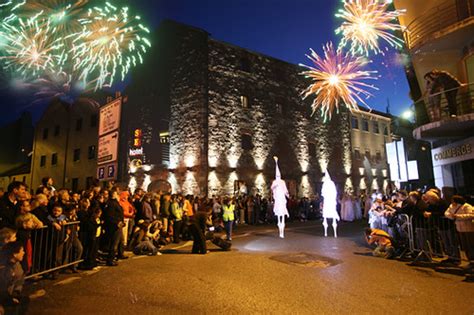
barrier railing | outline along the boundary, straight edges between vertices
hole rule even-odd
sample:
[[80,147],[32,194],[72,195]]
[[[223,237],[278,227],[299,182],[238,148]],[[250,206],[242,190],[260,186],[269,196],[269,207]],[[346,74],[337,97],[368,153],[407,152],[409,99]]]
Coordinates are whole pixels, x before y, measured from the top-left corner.
[[68,267],[74,266],[82,262],[82,246],[78,238],[78,233],[80,221],[64,223],[59,230],[52,225],[37,229],[31,231],[31,237],[32,253],[31,258],[32,262],[30,274],[25,279],[61,270]]
[[443,216],[434,214],[424,216],[423,214],[412,216],[411,220],[412,232],[413,236],[414,250],[419,253],[415,261],[433,261],[433,258],[447,258],[453,261],[461,261],[461,252],[454,221]]
[[427,42],[433,34],[447,28],[460,22],[462,22],[474,16],[474,8],[472,5],[472,0],[456,1],[449,0],[425,12],[409,24],[404,34],[405,40],[409,49],[412,49]]

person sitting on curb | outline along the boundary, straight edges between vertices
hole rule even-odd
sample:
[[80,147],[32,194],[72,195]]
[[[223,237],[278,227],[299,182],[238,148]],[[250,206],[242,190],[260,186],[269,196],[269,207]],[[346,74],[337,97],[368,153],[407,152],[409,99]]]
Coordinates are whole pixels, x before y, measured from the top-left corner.
[[365,236],[366,240],[369,245],[375,244],[377,247],[373,250],[373,255],[377,257],[387,258],[388,259],[393,257],[395,251],[392,243],[392,239],[389,234],[384,231],[380,229],[370,228],[366,228],[365,232]]

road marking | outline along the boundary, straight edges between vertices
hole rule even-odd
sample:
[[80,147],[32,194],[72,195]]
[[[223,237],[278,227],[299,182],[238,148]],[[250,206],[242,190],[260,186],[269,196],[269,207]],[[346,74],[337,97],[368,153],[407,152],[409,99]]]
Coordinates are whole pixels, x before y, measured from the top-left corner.
[[92,270],[82,272],[82,274],[88,275],[89,276],[98,272],[103,268],[100,266],[98,266],[96,267]]
[[54,286],[69,284],[76,281],[81,279],[81,277],[72,277],[55,283]]
[[186,247],[192,245],[192,241],[187,241],[187,242],[181,245],[171,248],[167,248],[167,250],[171,250],[182,249],[180,248]]

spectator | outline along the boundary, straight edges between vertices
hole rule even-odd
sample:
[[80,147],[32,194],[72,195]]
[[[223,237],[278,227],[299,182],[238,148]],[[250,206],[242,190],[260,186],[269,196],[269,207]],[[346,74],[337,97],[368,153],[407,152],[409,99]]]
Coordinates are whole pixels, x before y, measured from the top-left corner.
[[2,249],[0,255],[1,255],[0,274],[0,305],[13,306],[19,305],[22,299],[22,292],[24,281],[24,272],[22,268],[21,263],[23,260],[25,253],[23,246],[20,242],[12,242],[5,245]]
[[450,219],[455,220],[456,229],[458,233],[462,249],[466,252],[466,255],[469,261],[468,269],[474,272],[474,207],[468,203],[466,203],[464,198],[460,196],[456,195],[452,197],[450,207],[445,211],[445,216]]
[[[83,247],[81,242],[79,239],[79,221],[78,217],[76,213],[76,208],[72,208],[67,214],[67,221],[74,224],[68,224],[66,231],[68,238],[66,243],[64,263],[71,263],[71,261],[77,261],[81,259],[83,251]],[[77,263],[69,268],[73,273],[77,273]]]
[[130,194],[128,191],[123,191],[120,193],[120,197],[119,202],[121,206],[124,210],[124,222],[125,226],[122,230],[123,234],[124,246],[126,246],[128,241],[129,229],[131,230],[134,224],[133,225],[133,220],[135,216],[136,211],[133,205],[129,200]]
[[189,229],[193,237],[193,241],[192,254],[206,254],[207,250],[205,234],[206,232],[207,226],[212,226],[212,209],[207,211],[200,211],[196,213],[193,218],[190,222]]
[[227,240],[231,241],[232,239],[232,228],[234,220],[234,216],[235,206],[230,198],[225,198],[223,204],[223,219],[225,227]]
[[168,232],[168,222],[170,214],[171,208],[171,201],[170,203],[171,196],[168,194],[162,195],[162,199],[160,207],[160,217],[162,221],[163,225],[163,228],[166,233]]
[[377,247],[373,250],[373,255],[377,257],[388,258],[392,258],[395,252],[390,235],[383,230],[371,228],[368,228],[365,230],[366,240],[369,245],[375,244]]
[[118,190],[113,190],[111,194],[111,198],[107,202],[106,206],[103,213],[105,234],[107,239],[107,244],[108,254],[106,262],[106,266],[117,266],[117,263],[113,260],[118,253],[118,258],[126,258],[123,254],[123,248],[120,248],[121,239],[122,235],[122,229],[124,226],[124,212],[118,201],[119,199],[119,194]]
[[97,266],[98,240],[101,235],[101,222],[100,218],[102,214],[102,211],[99,206],[91,211],[90,216],[85,217],[82,225],[81,234],[81,238],[83,242],[84,254],[83,252],[84,261],[81,267],[86,270],[91,270]]
[[32,209],[34,209],[30,212],[35,215],[43,224],[43,225],[47,225],[49,223],[48,218],[49,213],[48,210],[48,199],[46,195],[42,194],[37,194],[32,202]]
[[8,187],[7,192],[0,201],[0,228],[5,227],[15,228],[15,219],[17,215],[19,210],[17,204],[18,200],[22,198],[26,195],[27,191],[26,192],[27,187],[23,182],[15,181],[10,183]]
[[18,241],[16,236],[17,234],[16,230],[9,228],[5,228],[7,227],[0,229],[0,251],[6,244],[14,242]]
[[182,204],[179,196],[175,195],[172,195],[171,200],[171,210],[173,221],[173,242],[175,243],[179,243],[180,241],[180,236],[182,228],[183,212]]

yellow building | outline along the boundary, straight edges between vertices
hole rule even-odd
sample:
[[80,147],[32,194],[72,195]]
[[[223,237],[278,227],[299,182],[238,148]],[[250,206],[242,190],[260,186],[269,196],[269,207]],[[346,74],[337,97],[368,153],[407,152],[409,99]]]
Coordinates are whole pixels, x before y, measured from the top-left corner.
[[[473,191],[474,185],[474,128],[474,1],[470,0],[395,0],[394,4],[397,9],[406,9],[406,14],[400,18],[400,23],[405,27],[404,38],[411,61],[407,68],[407,74],[416,111],[418,127],[413,132],[416,139],[430,141],[432,149],[433,170],[436,187],[454,187],[461,193],[468,193]],[[423,96],[427,86],[425,75],[433,70],[447,71],[464,85],[451,89],[445,88],[437,93],[427,93]],[[432,114],[433,103],[442,105],[440,118]],[[456,116],[448,112],[449,102],[456,111]],[[424,112],[430,113],[429,118]],[[446,91],[452,94],[448,97]]]
[[385,152],[385,143],[392,142],[391,131],[391,116],[377,111],[369,111],[361,108],[361,111],[352,113],[351,118],[351,135],[353,175],[353,182],[355,191],[365,189],[369,191],[385,189],[388,183],[388,169],[387,160]]
[[35,190],[41,183],[43,177],[52,177],[56,188],[67,188],[75,191],[88,188],[96,177],[97,165],[98,122],[99,106],[93,102],[80,100],[71,105],[56,99],[51,102],[36,127],[34,139],[31,171],[30,187]]

